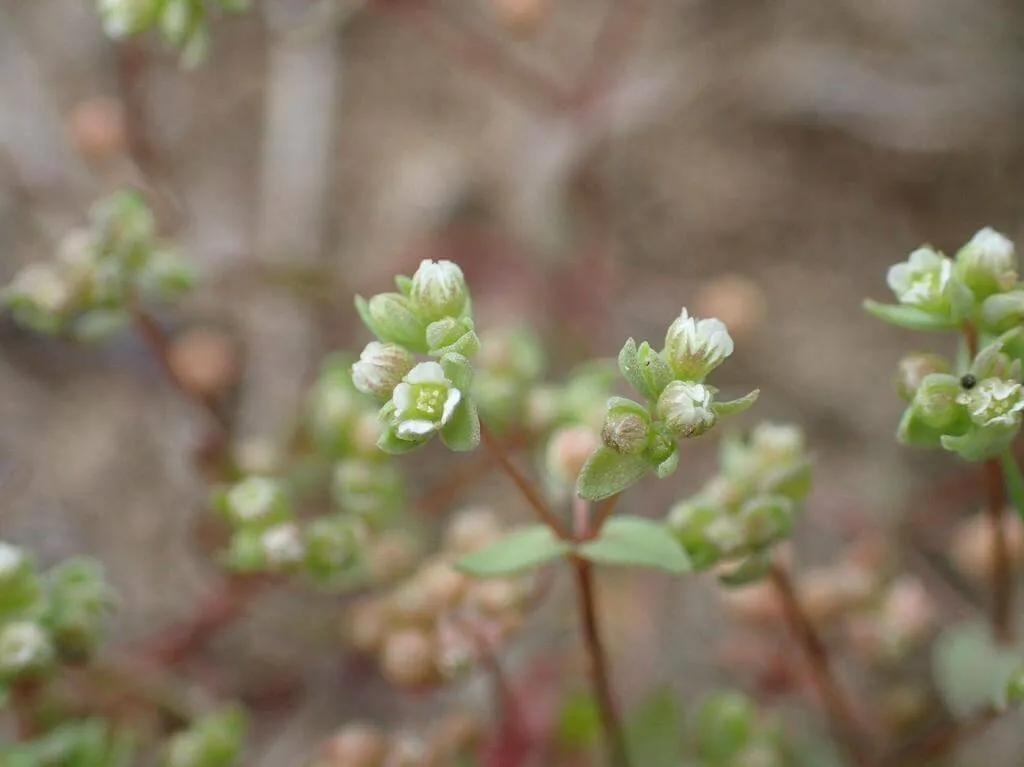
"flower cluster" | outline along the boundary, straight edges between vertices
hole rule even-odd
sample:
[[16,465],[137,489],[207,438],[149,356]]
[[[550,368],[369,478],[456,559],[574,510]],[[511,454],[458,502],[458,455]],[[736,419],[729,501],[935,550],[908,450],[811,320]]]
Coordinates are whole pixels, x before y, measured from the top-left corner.
[[215,495],[215,508],[230,524],[233,531],[230,547],[225,556],[227,565],[237,572],[304,573],[316,582],[327,585],[345,584],[357,577],[368,532],[366,525],[355,515],[343,513],[332,514],[307,521],[297,519],[287,485],[283,480],[271,476],[251,475],[228,487],[219,489]]
[[614,397],[609,400],[601,436],[603,444],[591,456],[579,477],[577,493],[586,500],[599,500],[617,494],[652,470],[660,477],[670,476],[678,466],[678,440],[696,438],[710,431],[720,418],[741,412],[753,404],[759,394],[756,390],[736,401],[717,401],[718,390],[706,382],[706,377],[732,354],[734,346],[725,324],[716,319],[695,319],[685,308],[667,330],[663,351],[657,351],[646,342],[637,345],[632,338],[627,341],[617,359],[623,376],[645,400],[644,404],[624,397]]
[[49,333],[69,332],[81,340],[99,340],[126,325],[130,319],[130,304],[136,300],[173,301],[189,291],[195,283],[195,274],[178,254],[156,236],[153,214],[140,197],[133,193],[122,192],[102,200],[93,206],[88,227],[70,232],[64,239],[54,260],[32,264],[21,271],[3,291],[2,298],[17,320],[38,332]]
[[187,67],[194,67],[203,61],[207,55],[210,42],[208,23],[209,7],[215,5],[222,11],[234,13],[243,12],[249,8],[251,0],[215,0],[211,3],[204,0],[98,0],[98,8],[105,33],[112,38],[121,39],[140,34],[154,28],[158,29],[166,44],[180,51],[182,64]]
[[384,590],[357,603],[345,617],[344,628],[348,640],[356,650],[376,655],[384,678],[398,687],[418,689],[438,685],[466,674],[476,668],[484,653],[493,653],[521,629],[531,589],[530,578],[524,576],[474,581],[453,566],[459,558],[482,550],[500,539],[506,531],[496,515],[487,508],[470,508],[457,513],[446,527],[442,548],[438,554],[422,562],[414,572]]
[[769,566],[772,547],[790,536],[799,506],[809,492],[811,462],[805,448],[804,436],[797,426],[763,423],[754,428],[746,441],[731,437],[723,441],[720,459],[720,473],[710,479],[696,495],[678,503],[669,513],[668,521],[697,569],[706,569],[716,565],[738,563],[736,567],[722,576],[724,583],[737,584],[759,578]]
[[[466,451],[476,448],[480,439],[480,427],[476,404],[471,391],[474,376],[469,359],[480,350],[480,342],[474,328],[469,292],[461,268],[449,261],[424,260],[411,279],[400,275],[395,281],[400,292],[378,294],[367,300],[357,296],[356,307],[364,323],[378,339],[367,345],[351,369],[352,382],[359,391],[372,396],[382,404],[378,417],[385,426],[377,446],[386,453],[401,454],[427,443],[436,433],[451,450]],[[430,356],[429,360],[417,362],[416,354]]]
[[1014,439],[1024,419],[1024,389],[1021,376],[1021,362],[1024,357],[1024,285],[1018,282],[1017,259],[1013,242],[988,227],[978,232],[952,259],[930,247],[923,247],[889,270],[888,283],[900,304],[889,306],[866,301],[865,309],[886,322],[911,329],[962,332],[962,352],[957,365],[938,354],[914,353],[900,362],[897,378],[898,393],[908,402],[896,435],[901,444],[944,448],[971,462],[998,456]]
[[23,679],[45,676],[59,663],[79,663],[88,659],[99,645],[106,617],[114,603],[102,571],[93,561],[82,559],[72,559],[41,573],[33,558],[21,548],[0,541],[0,686]]

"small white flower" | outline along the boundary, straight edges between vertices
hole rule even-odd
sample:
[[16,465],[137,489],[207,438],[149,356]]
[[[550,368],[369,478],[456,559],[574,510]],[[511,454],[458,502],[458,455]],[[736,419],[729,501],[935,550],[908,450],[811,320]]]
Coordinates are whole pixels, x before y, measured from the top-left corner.
[[395,344],[387,344],[374,341],[368,344],[361,353],[359,361],[353,364],[351,371],[353,384],[360,392],[372,395],[381,400],[386,400],[390,398],[394,389],[415,364],[412,354],[402,347]]
[[1005,268],[1014,268],[1016,264],[1016,256],[1014,243],[1008,238],[990,227],[986,227],[977,232],[969,242],[967,247],[975,250],[986,259]]
[[1013,242],[992,228],[983,228],[956,254],[956,264],[957,274],[967,286],[971,288],[977,298],[983,299],[995,293],[1011,289],[1017,281],[1017,259]]
[[38,624],[30,621],[11,622],[0,630],[0,669],[12,671],[17,671],[47,662],[52,653],[52,648],[48,635]]
[[271,528],[265,531],[260,539],[264,554],[268,562],[274,566],[284,566],[294,564],[302,560],[305,555],[305,548],[301,533],[297,525],[293,523],[285,523]]
[[439,430],[449,423],[462,399],[462,393],[449,382],[440,364],[436,362],[425,362],[415,366],[395,388],[391,398],[394,406],[395,433],[399,438],[407,440],[420,440]]
[[687,309],[683,308],[680,315],[670,326],[666,335],[664,356],[675,373],[681,378],[691,380],[701,380],[734,352],[734,344],[725,324],[716,318],[698,319],[690,316]]
[[251,522],[269,516],[280,502],[281,498],[281,490],[276,480],[265,477],[251,476],[237,484],[228,491],[226,500],[229,508],[239,521]]
[[1021,423],[1024,406],[1024,388],[1019,383],[996,378],[990,378],[980,382],[972,389],[962,392],[958,397],[957,402],[966,406],[973,422],[979,426],[1016,426]]
[[25,562],[25,555],[22,549],[13,545],[0,541],[0,579],[9,577],[15,574],[21,569]]
[[699,436],[707,432],[717,422],[717,417],[711,407],[713,397],[710,389],[703,385],[684,381],[674,381],[662,392],[657,404],[658,415],[665,423],[671,433],[678,438],[690,438]]
[[456,263],[446,260],[423,260],[412,278],[410,297],[419,312],[431,320],[437,320],[447,317],[460,317],[468,301],[468,291],[462,270]]
[[35,308],[48,314],[57,314],[63,311],[72,299],[71,287],[54,266],[47,263],[36,263],[28,266],[15,277],[8,289],[8,294],[28,302]]
[[803,452],[805,444],[803,431],[797,426],[790,424],[778,424],[765,422],[756,426],[751,433],[750,445],[754,452],[762,461],[774,463],[795,458]]
[[887,284],[901,303],[928,311],[939,311],[945,308],[948,300],[947,291],[953,270],[953,262],[930,247],[924,247],[913,251],[906,262],[892,266],[887,275]]

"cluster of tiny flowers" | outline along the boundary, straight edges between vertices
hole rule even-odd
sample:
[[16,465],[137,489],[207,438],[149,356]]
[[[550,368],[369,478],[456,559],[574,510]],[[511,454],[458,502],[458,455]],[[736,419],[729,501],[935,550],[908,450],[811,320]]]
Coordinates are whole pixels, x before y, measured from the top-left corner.
[[118,193],[99,202],[91,209],[89,227],[75,230],[66,235],[53,261],[34,263],[23,269],[3,291],[2,299],[17,320],[26,326],[43,333],[70,333],[81,340],[99,340],[122,328],[130,320],[130,303],[137,300],[173,301],[189,291],[195,283],[195,274],[175,251],[157,238],[153,214],[140,197],[132,193]]
[[238,706],[229,706],[212,712],[195,721],[186,729],[173,735],[164,745],[161,755],[161,767],[231,767],[237,764],[243,752],[248,723],[245,713]]
[[603,444],[593,453],[580,475],[576,492],[586,500],[599,500],[619,492],[652,470],[660,477],[670,476],[678,466],[678,440],[700,437],[712,429],[721,418],[741,412],[753,404],[759,394],[756,390],[741,399],[721,402],[716,400],[718,390],[706,382],[706,377],[732,354],[734,346],[725,324],[716,319],[695,319],[685,308],[667,330],[663,351],[657,351],[646,342],[637,345],[633,339],[628,340],[619,354],[618,363],[622,375],[644,399],[644,404],[621,396],[609,399],[601,435]]
[[461,557],[481,550],[499,540],[505,532],[496,514],[487,508],[470,508],[456,514],[445,530],[442,548],[436,555],[420,563],[415,571],[376,594],[368,596],[348,610],[343,618],[344,633],[349,643],[358,651],[375,655],[383,676],[394,685],[408,689],[423,689],[443,684],[465,675],[477,667],[482,652],[493,653],[521,629],[531,593],[531,578],[527,576],[475,581],[455,569],[455,562]]
[[[424,260],[411,278],[400,276],[395,279],[399,292],[377,294],[368,300],[357,296],[356,307],[365,325],[378,339],[367,345],[351,368],[352,383],[359,391],[372,396],[381,404],[379,418],[384,427],[377,446],[387,454],[405,453],[427,443],[436,433],[452,451],[474,450],[480,439],[480,424],[472,389],[474,373],[469,361],[481,348],[474,326],[469,292],[461,269],[453,262]],[[427,355],[430,359],[418,362],[416,355]]]
[[227,566],[239,573],[304,573],[316,583],[330,586],[346,584],[357,579],[360,571],[361,557],[369,532],[366,524],[355,515],[339,512],[309,520],[298,520],[286,481],[279,478],[261,475],[250,475],[231,486],[219,489],[215,494],[215,508],[230,524],[233,531],[230,546],[225,556]]
[[424,727],[410,728],[388,731],[366,722],[354,722],[347,724],[323,743],[310,767],[383,767],[391,765],[398,767],[440,767],[453,764],[471,756],[481,737],[483,725],[478,716],[470,713],[452,712]]
[[45,572],[40,572],[33,558],[21,548],[0,540],[0,686],[27,677],[36,677],[49,673],[57,663],[79,663],[89,659],[99,644],[106,617],[114,603],[100,566],[87,559],[71,559]]
[[806,452],[804,436],[798,426],[764,423],[755,427],[746,441],[731,437],[722,443],[720,472],[709,480],[698,493],[674,506],[668,516],[668,523],[691,558],[696,569],[706,569],[717,565],[732,566],[722,577],[725,583],[737,584],[759,578],[768,569],[772,547],[790,537],[799,506],[809,492],[811,461]]
[[977,233],[952,259],[929,247],[919,248],[905,262],[891,267],[887,281],[900,304],[889,306],[866,301],[866,310],[886,322],[916,330],[958,330],[965,335],[965,349],[979,349],[973,359],[965,358],[957,370],[950,360],[933,353],[911,353],[900,362],[897,377],[898,392],[908,403],[896,434],[900,443],[925,447],[941,447],[973,462],[998,455],[1013,441],[1024,419],[1024,389],[1021,376],[1021,361],[1024,356],[1024,285],[1018,282],[1018,263],[1013,242],[988,227]]
[[251,0],[98,0],[98,9],[105,33],[110,37],[118,40],[143,33],[154,28],[158,29],[167,44],[180,52],[183,65],[190,68],[204,61],[208,51],[210,40],[208,25],[209,8],[214,7],[226,12],[242,12],[249,8]]

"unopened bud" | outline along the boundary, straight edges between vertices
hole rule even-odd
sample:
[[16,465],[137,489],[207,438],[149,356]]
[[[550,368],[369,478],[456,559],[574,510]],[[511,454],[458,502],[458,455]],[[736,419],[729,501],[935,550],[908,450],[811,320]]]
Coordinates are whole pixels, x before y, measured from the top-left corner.
[[602,442],[608,447],[618,453],[626,455],[638,455],[644,452],[649,442],[651,423],[650,416],[644,407],[628,399],[616,397],[610,401],[604,425],[601,434]]
[[659,397],[657,407],[658,414],[672,435],[678,438],[696,438],[708,432],[716,423],[717,417],[711,407],[713,397],[710,389],[702,385],[685,381],[673,381]]
[[898,395],[907,402],[911,402],[926,377],[932,374],[948,374],[950,370],[950,363],[944,356],[934,353],[919,352],[903,357],[898,364],[896,376],[896,386]]
[[993,294],[1010,289],[1017,281],[1017,259],[1013,242],[993,229],[987,227],[977,232],[974,236],[955,256],[955,273],[972,291],[977,299],[982,300]]
[[435,663],[436,651],[433,639],[421,630],[409,628],[397,631],[388,636],[381,651],[381,670],[385,678],[395,686],[413,688],[420,687],[436,680],[437,669]]
[[363,321],[381,342],[389,343],[404,347],[413,352],[426,353],[428,349],[426,338],[426,330],[427,322],[415,313],[408,298],[398,293],[383,293],[374,296],[368,301],[357,296],[356,305]]
[[352,378],[355,388],[364,393],[372,395],[382,402],[390,399],[395,388],[415,365],[415,358],[409,351],[398,345],[389,343],[371,342],[363,350],[358,361],[352,365]]
[[0,680],[8,680],[45,670],[54,661],[54,649],[48,635],[38,623],[31,621],[12,621],[0,627]]
[[457,264],[447,260],[423,260],[413,276],[409,296],[417,313],[431,321],[435,321],[447,317],[459,318],[468,307],[469,293],[462,270]]

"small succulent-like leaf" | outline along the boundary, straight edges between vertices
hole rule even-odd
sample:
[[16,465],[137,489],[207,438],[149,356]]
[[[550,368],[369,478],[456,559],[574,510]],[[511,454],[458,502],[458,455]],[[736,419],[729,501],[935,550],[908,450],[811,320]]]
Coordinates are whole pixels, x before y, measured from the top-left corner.
[[446,447],[456,452],[468,452],[473,450],[480,444],[481,434],[480,422],[476,405],[472,398],[466,397],[453,414],[451,421],[441,429],[441,438]]
[[397,275],[394,280],[397,288],[401,294],[407,297],[410,295],[412,286],[412,280],[410,277],[403,275]]
[[714,402],[711,406],[714,413],[720,417],[726,417],[738,414],[750,408],[757,400],[759,396],[759,389],[755,389],[743,397],[738,399],[722,402]]
[[911,330],[929,332],[954,331],[958,325],[947,317],[940,317],[911,306],[884,304],[871,300],[865,300],[862,305],[866,312],[888,324]]
[[391,428],[385,428],[378,439],[377,445],[378,449],[390,455],[399,455],[410,452],[421,446],[423,442],[404,440],[398,437]]
[[655,467],[656,476],[660,479],[666,478],[674,473],[678,468],[680,460],[680,454],[677,446],[673,445],[673,448],[669,455]]
[[642,375],[638,355],[637,344],[633,338],[629,338],[625,343],[618,356],[618,363],[619,369],[625,379],[642,395],[647,398],[656,397]]
[[465,556],[458,560],[455,565],[457,569],[470,575],[482,578],[507,576],[531,570],[566,554],[572,549],[571,544],[558,538],[550,528],[542,524],[535,524],[514,531],[484,549]]
[[578,477],[576,491],[580,498],[592,501],[602,500],[621,492],[637,482],[652,470],[646,459],[642,456],[623,455],[605,446],[600,446],[588,459]]
[[692,570],[690,559],[669,527],[663,522],[632,516],[617,516],[610,519],[602,529],[598,538],[580,545],[577,551],[580,556],[595,563],[622,566],[628,566],[663,570],[672,573],[683,573]]
[[468,394],[472,383],[473,371],[469,359],[462,354],[451,352],[441,357],[440,363],[447,379],[464,394]]

